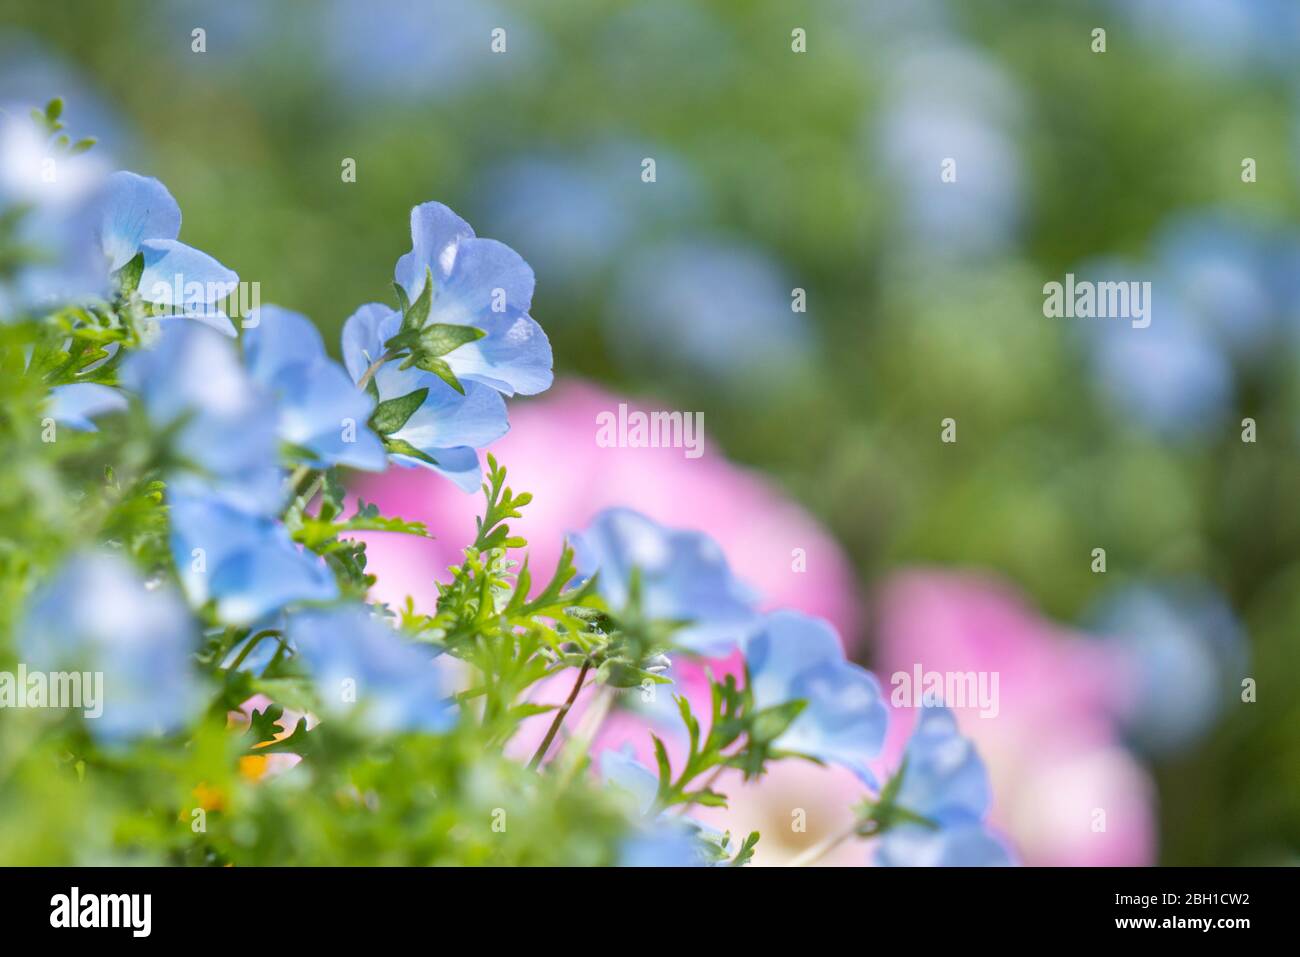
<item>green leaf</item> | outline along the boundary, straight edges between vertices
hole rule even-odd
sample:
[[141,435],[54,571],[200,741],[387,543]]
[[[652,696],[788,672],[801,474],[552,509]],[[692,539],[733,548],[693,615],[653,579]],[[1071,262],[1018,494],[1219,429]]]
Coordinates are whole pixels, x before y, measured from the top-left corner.
[[421,330],[416,348],[420,357],[435,357],[444,355],[453,351],[460,346],[484,337],[487,332],[474,326],[440,323],[432,323]]
[[48,102],[45,109],[45,118],[52,123],[58,120],[62,114],[64,106],[64,100],[60,97],[56,97]]
[[370,417],[370,425],[384,437],[401,429],[413,414],[424,402],[428,395],[428,388],[421,388],[403,396],[380,402]]
[[434,357],[422,357],[416,359],[414,363],[418,368],[436,375],[459,393],[465,395],[465,390],[450,367],[444,360]]
[[74,156],[79,155],[87,151],[97,144],[97,139],[93,137],[86,137],[73,143],[69,151],[69,156]]
[[426,453],[405,441],[387,436],[383,436],[383,440],[386,451],[390,454],[399,454],[415,458],[430,464],[437,464],[436,460]]
[[400,331],[418,330],[422,328],[427,320],[430,312],[434,285],[431,270],[427,265],[425,282],[418,297],[404,312]]
[[399,304],[400,310],[404,315],[410,310],[410,301],[404,288],[394,280],[393,285]]
[[117,271],[116,275],[118,280],[120,293],[123,298],[128,297],[137,290],[144,268],[144,257],[142,252],[136,255]]

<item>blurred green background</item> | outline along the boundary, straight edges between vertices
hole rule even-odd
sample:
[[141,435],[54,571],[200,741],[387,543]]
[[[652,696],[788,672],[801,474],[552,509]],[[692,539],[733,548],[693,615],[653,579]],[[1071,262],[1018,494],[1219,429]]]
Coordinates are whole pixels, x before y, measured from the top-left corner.
[[[435,198],[522,253],[539,274],[533,313],[552,337],[557,370],[706,414],[712,438],[735,460],[760,469],[823,520],[849,553],[865,590],[885,572],[915,561],[989,568],[1019,584],[1050,617],[1081,622],[1109,588],[1136,580],[1191,577],[1223,595],[1243,625],[1259,702],[1232,710],[1195,748],[1155,758],[1163,864],[1270,862],[1300,846],[1300,512],[1293,488],[1297,467],[1298,200],[1297,13],[1284,3],[594,2],[69,3],[0,1],[0,96],[66,99],[72,133],[97,136],[115,164],[163,179],[185,212],[181,238],[261,284],[261,299],[308,313],[331,342],[357,303],[391,299],[391,265],[408,247],[407,210]],[[1123,262],[1189,317],[1178,336],[1149,344],[1042,317],[1042,284],[1089,265]],[[1090,573],[1090,550],[1106,544],[1108,575]],[[939,422],[956,416],[960,442],[940,444]],[[957,157],[958,183],[940,184],[939,162]],[[1241,442],[1241,418],[1257,420],[1258,442]],[[807,313],[790,310],[792,288],[807,290]],[[806,29],[807,53],[792,52],[792,29]],[[506,53],[489,48],[495,27],[505,28]],[[1257,181],[1242,182],[1243,158],[1256,161]],[[656,182],[642,182],[643,158],[655,159]],[[356,160],[356,183],[342,180],[343,160]],[[1106,29],[1106,52],[1093,52],[1095,27]],[[205,29],[206,52],[192,50],[194,29]]]

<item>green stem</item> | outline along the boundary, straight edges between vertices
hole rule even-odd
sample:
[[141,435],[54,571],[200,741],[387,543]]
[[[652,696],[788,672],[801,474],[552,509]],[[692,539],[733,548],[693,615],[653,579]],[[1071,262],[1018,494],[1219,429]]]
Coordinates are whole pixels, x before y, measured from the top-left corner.
[[237,671],[257,644],[264,638],[270,635],[274,635],[278,637],[281,633],[278,629],[267,629],[252,636],[247,642],[239,654],[227,670],[231,672]]
[[530,760],[528,767],[531,771],[537,768],[547,752],[580,691],[591,666],[591,658],[585,658],[577,678],[568,697],[556,714],[543,740]]

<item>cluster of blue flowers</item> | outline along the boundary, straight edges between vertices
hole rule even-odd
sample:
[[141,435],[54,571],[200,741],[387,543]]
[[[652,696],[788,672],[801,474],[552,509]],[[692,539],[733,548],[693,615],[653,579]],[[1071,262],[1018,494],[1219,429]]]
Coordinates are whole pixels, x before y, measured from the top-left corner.
[[[479,237],[443,204],[427,203],[411,211],[412,250],[396,264],[395,279],[405,296],[402,311],[367,304],[348,320],[343,333],[344,369],[331,359],[313,322],[289,310],[267,305],[246,317],[241,344],[234,323],[218,307],[239,282],[236,274],[206,254],[178,242],[181,214],[171,194],[156,180],[119,171],[44,238],[57,244],[49,266],[39,265],[21,286],[41,290],[41,304],[93,306],[139,298],[146,343],[121,362],[117,386],[82,381],[53,388],[46,414],[73,430],[97,430],[96,419],[136,404],[168,449],[165,479],[172,556],[185,599],[223,626],[280,631],[326,689],[346,677],[356,688],[347,701],[374,730],[445,728],[451,714],[437,668],[365,607],[339,601],[339,583],[324,560],[294,541],[283,519],[300,477],[336,466],[382,472],[390,462],[435,470],[469,492],[481,484],[477,451],[508,430],[504,395],[541,392],[551,384],[551,351],[545,332],[528,314],[535,279],[529,266],[506,245]],[[175,730],[201,709],[205,692],[192,667],[199,634],[194,618],[166,585],[151,590],[125,560],[93,550],[73,559],[36,593],[19,633],[23,652],[34,667],[112,660],[105,719],[91,725],[101,740],[118,740]],[[414,351],[389,344],[422,294],[428,312],[421,329],[467,328],[434,358],[441,374],[408,365]],[[326,709],[343,696],[325,694]]]
[[[674,638],[680,647],[699,654],[722,656],[738,649],[743,653],[755,708],[762,709],[798,699],[807,704],[773,743],[783,751],[849,769],[871,790],[879,787],[870,767],[884,743],[889,713],[876,677],[845,657],[839,636],[829,623],[791,610],[759,613],[755,595],[735,578],[718,543],[702,533],[669,529],[629,509],[610,509],[597,516],[586,531],[572,536],[579,573],[591,578],[612,609],[624,609],[634,599],[641,615],[684,623]],[[924,708],[905,754],[893,805],[908,812],[905,819],[884,828],[875,859],[881,865],[994,866],[1013,862],[1008,849],[984,824],[991,804],[987,774],[971,742],[960,735],[954,715],[937,701]],[[606,778],[633,795],[647,826],[625,849],[625,862],[665,864],[700,863],[698,843],[682,839],[683,831],[707,831],[707,827],[686,817],[652,813],[658,784],[655,775],[625,752],[606,751],[600,764]]]
[[[176,586],[145,579],[125,557],[103,549],[77,553],[33,594],[18,628],[19,648],[30,666],[102,670],[107,680],[104,717],[89,728],[105,746],[182,730],[208,707],[214,694],[194,665],[202,641],[221,647],[225,675],[262,668],[289,649],[313,679],[322,716],[349,719],[370,734],[448,731],[459,715],[437,648],[401,639],[385,614],[361,602],[323,555],[302,544],[303,512],[336,466],[382,472],[390,462],[440,473],[468,492],[481,487],[478,451],[508,431],[505,397],[543,392],[552,382],[552,353],[546,334],[529,313],[535,282],[531,268],[513,249],[476,233],[446,206],[427,202],[411,212],[412,249],[395,263],[396,308],[364,304],[344,323],[341,365],[331,359],[313,322],[295,312],[269,305],[244,316],[242,335],[221,307],[239,281],[235,273],[208,255],[178,242],[182,217],[175,201],[159,181],[123,172],[110,175],[85,203],[66,211],[44,238],[57,252],[14,286],[34,294],[27,306],[71,310],[72,322],[123,322],[132,334],[105,349],[117,375],[64,383],[52,390],[42,414],[75,431],[96,431],[108,415],[133,413],[155,445]],[[796,703],[763,739],[759,762],[792,755],[847,768],[888,806],[861,822],[879,836],[879,863],[995,864],[1011,858],[985,825],[990,793],[982,763],[945,708],[925,710],[901,768],[882,789],[871,768],[884,743],[888,714],[876,677],[847,659],[830,624],[792,611],[758,612],[758,597],[734,577],[718,544],[703,533],[668,529],[631,510],[614,508],[572,538],[575,565],[617,620],[649,622],[679,650],[707,658],[743,652],[747,680],[742,697],[756,714],[775,714]],[[605,777],[630,794],[639,825],[623,846],[623,863],[685,864],[731,857],[727,837],[684,815],[664,813],[664,782],[626,753],[606,752],[600,762]],[[649,673],[670,667],[660,648],[650,648],[641,666]]]

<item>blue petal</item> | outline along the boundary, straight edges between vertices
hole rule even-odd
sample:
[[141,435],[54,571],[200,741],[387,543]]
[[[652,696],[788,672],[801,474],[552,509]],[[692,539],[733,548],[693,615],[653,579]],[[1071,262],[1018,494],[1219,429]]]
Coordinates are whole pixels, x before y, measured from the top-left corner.
[[870,786],[876,784],[867,764],[881,752],[887,724],[887,712],[877,679],[869,672],[844,659],[840,641],[830,624],[789,610],[768,615],[761,630],[747,645],[746,655],[756,706],[763,708],[799,698],[808,702],[805,708],[778,740],[780,747],[848,767]]
[[246,625],[290,603],[298,601],[327,600],[337,597],[337,583],[321,558],[296,546],[282,525],[269,518],[253,515],[211,498],[195,498],[170,492],[171,549],[183,585],[192,603],[198,606],[214,598],[219,619],[228,624]]
[[360,605],[331,610],[298,612],[289,619],[288,636],[313,672],[324,714],[342,717],[356,717],[370,732],[383,734],[404,731],[442,732],[453,725],[457,715],[444,687],[441,673],[427,646],[414,645]]
[[372,363],[384,353],[385,330],[390,337],[400,326],[400,315],[392,309],[381,304],[371,303],[360,307],[345,321],[341,339],[341,344],[345,368],[354,382],[358,382]]
[[410,215],[412,250],[399,258],[395,268],[395,280],[406,292],[410,300],[414,301],[422,290],[427,270],[431,269],[436,281],[450,270],[450,257],[454,256],[456,245],[460,240],[474,238],[473,228],[442,203],[428,202],[413,208]]
[[206,307],[228,297],[237,287],[239,276],[208,255],[177,240],[144,240],[141,246],[144,256],[144,269],[137,289],[143,300],[179,311],[205,313],[209,311]]
[[188,485],[208,483],[219,486],[231,502],[237,496],[243,509],[269,513],[277,510],[283,499],[278,457],[275,413],[268,394],[247,375],[231,341],[190,321],[164,323],[153,348],[135,351],[121,367],[122,384],[140,396],[152,423],[159,428],[171,428],[183,420],[174,439],[174,449],[187,466],[169,477],[169,486],[181,481]]
[[102,249],[109,259],[109,271],[117,271],[136,255],[145,239],[175,239],[179,234],[182,219],[179,207],[164,185],[156,179],[143,177],[127,171],[119,171],[108,177],[97,205],[97,232]]
[[128,404],[126,397],[119,391],[111,387],[95,383],[76,383],[53,387],[51,391],[51,402],[48,414],[57,421],[75,429],[86,431],[98,431],[92,419],[102,414],[124,410]]
[[553,356],[549,340],[539,324],[528,315],[508,316],[490,313],[477,318],[472,324],[486,332],[483,338],[460,346],[444,358],[460,380],[483,383],[508,395],[519,394],[530,395],[545,391],[553,382]]
[[196,718],[205,705],[203,690],[195,675],[192,657],[198,646],[198,632],[182,602],[166,585],[151,590],[129,564],[116,555],[93,553],[75,556],[34,594],[16,630],[20,657],[31,669],[103,672],[102,716],[87,716],[87,727],[98,740],[111,743],[174,731]]
[[882,836],[876,854],[876,861],[879,866],[945,867],[972,867],[1013,866],[1016,862],[1007,847],[977,821],[968,821],[956,826],[937,830],[918,825],[904,825],[891,829]]
[[245,357],[251,376],[272,394],[277,407],[278,435],[285,441],[312,451],[318,457],[317,466],[342,465],[382,472],[388,462],[382,443],[366,424],[374,407],[370,395],[356,388],[345,372],[326,356],[321,335],[305,316],[272,306],[260,308],[245,335]]
[[982,819],[991,805],[991,793],[986,770],[971,741],[960,734],[954,715],[945,707],[927,707],[922,709],[917,725],[906,747],[902,784],[897,796],[897,803],[907,809],[939,823],[955,820]]
[[481,468],[476,450],[468,447],[428,450],[428,454],[435,459],[436,464],[432,464],[421,459],[398,454],[391,454],[390,459],[397,464],[407,467],[421,467],[438,473],[449,479],[465,493],[471,494],[480,490],[482,483]]
[[759,623],[753,592],[734,578],[718,544],[702,533],[669,529],[632,510],[617,507],[596,515],[587,531],[571,535],[578,571],[587,578],[599,572],[596,586],[611,606],[619,611],[628,605],[633,569],[640,575],[642,612],[652,618],[688,622],[674,634],[674,641],[684,649],[706,655],[723,655],[745,640]]
[[631,795],[642,815],[648,814],[655,802],[659,785],[657,776],[634,758],[629,747],[623,750],[607,749],[600,754],[600,769],[603,780]]

